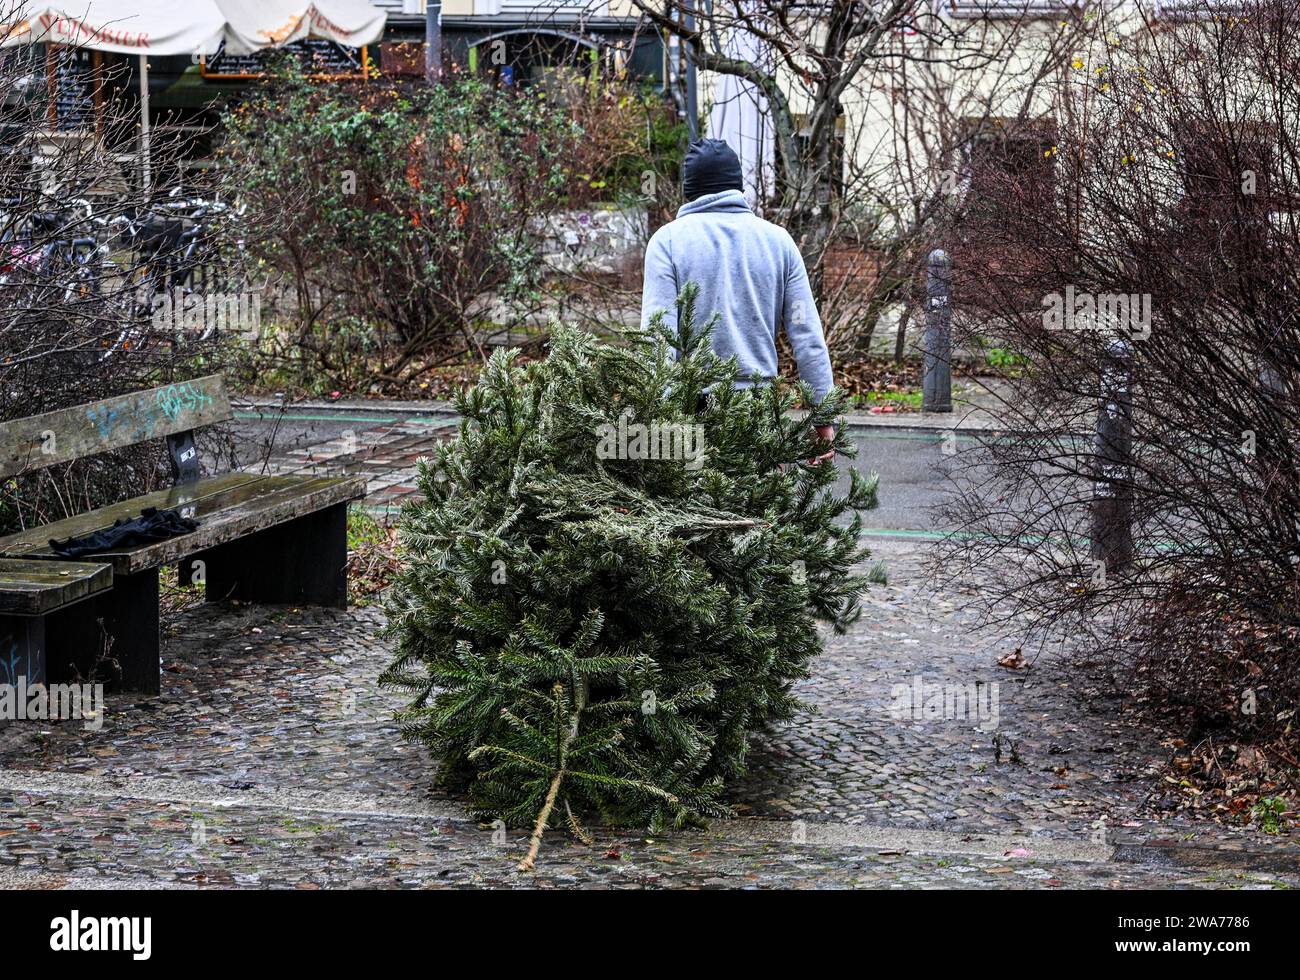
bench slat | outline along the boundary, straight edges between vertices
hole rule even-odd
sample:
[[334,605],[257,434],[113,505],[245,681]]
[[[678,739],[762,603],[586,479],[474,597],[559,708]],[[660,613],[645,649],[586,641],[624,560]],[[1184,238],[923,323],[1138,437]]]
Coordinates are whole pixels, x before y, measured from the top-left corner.
[[17,556],[41,549],[48,550],[48,540],[82,536],[112,526],[117,520],[137,517],[145,507],[169,509],[186,506],[203,497],[220,493],[264,479],[257,474],[245,472],[235,472],[153,492],[44,525],[37,526],[0,539],[0,556]]
[[[134,515],[146,506],[179,507],[185,515],[197,518],[202,523],[194,533],[121,551],[95,554],[92,558],[112,565],[115,574],[128,575],[167,564],[254,532],[364,496],[366,483],[363,477],[251,476],[250,480],[218,489],[213,486],[223,478],[206,479],[188,487],[195,492],[186,500],[175,499],[186,487],[149,495],[25,533],[20,543],[11,538],[0,540],[0,552],[41,560],[65,561],[48,549],[48,539],[82,534],[111,525],[116,518],[108,514],[126,508]],[[87,519],[93,519],[96,526],[81,530]],[[69,532],[65,526],[76,523],[80,529]]]
[[0,615],[38,616],[107,589],[111,586],[113,578],[111,566],[100,563],[78,562],[55,562],[21,559],[0,559]]
[[231,419],[233,414],[222,374],[208,376],[0,424],[0,479]]

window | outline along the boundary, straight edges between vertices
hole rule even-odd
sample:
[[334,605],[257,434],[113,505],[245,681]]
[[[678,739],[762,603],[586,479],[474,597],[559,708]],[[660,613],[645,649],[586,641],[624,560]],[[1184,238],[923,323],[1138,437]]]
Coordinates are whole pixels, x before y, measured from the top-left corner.
[[955,264],[973,271],[977,277],[995,269],[1021,268],[1027,275],[1046,270],[1035,264],[1048,259],[1025,247],[1026,242],[1040,240],[1043,228],[1058,223],[1056,159],[1055,152],[1057,128],[1054,120],[976,117],[964,119],[956,135],[961,149],[960,182],[954,189],[957,219],[948,240]]
[[1038,214],[1051,208],[1055,197],[1055,162],[1056,126],[1051,120],[1019,120],[996,118],[977,118],[966,121],[965,175],[968,180],[967,203],[972,212],[986,211],[995,217],[1000,207],[1013,206],[1019,210],[1028,206]]
[[1236,274],[1251,275],[1269,253],[1270,213],[1287,208],[1284,198],[1270,177],[1277,151],[1277,132],[1270,124],[1237,122],[1229,126],[1215,126],[1205,122],[1193,122],[1173,134],[1182,183],[1181,194],[1170,210],[1170,249],[1188,268],[1201,269],[1206,277],[1219,277],[1229,268]]
[[567,18],[575,18],[581,16],[604,16],[607,12],[607,3],[586,2],[586,0],[497,0],[500,13],[525,18],[531,21],[538,21],[560,16]]
[[1178,136],[1178,152],[1183,164],[1182,171],[1187,205],[1192,209],[1213,212],[1238,200],[1247,211],[1279,209],[1283,203],[1275,199],[1271,176],[1278,146],[1277,134],[1272,125],[1265,123],[1241,123],[1228,132],[1218,132],[1203,124],[1187,125]]
[[[845,143],[846,122],[844,115],[839,115],[836,120],[835,131],[831,148],[830,173],[832,199],[838,201],[843,198],[844,188]],[[795,139],[801,159],[809,161],[812,157],[811,134],[806,115],[796,114],[793,120],[796,126]],[[781,184],[780,175],[778,171],[778,180]]]

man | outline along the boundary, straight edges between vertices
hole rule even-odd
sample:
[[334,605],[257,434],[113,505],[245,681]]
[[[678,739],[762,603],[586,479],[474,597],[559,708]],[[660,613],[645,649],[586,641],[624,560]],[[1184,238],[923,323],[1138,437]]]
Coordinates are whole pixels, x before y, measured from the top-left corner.
[[[754,215],[744,196],[740,160],[724,140],[702,139],[689,144],[683,170],[683,189],[687,203],[680,206],[675,220],[658,230],[648,244],[645,260],[642,317],[644,326],[657,311],[666,311],[664,322],[670,330],[676,327],[676,297],[688,280],[698,284],[697,310],[702,320],[717,312],[721,315],[712,333],[712,349],[723,358],[736,355],[742,376],[755,375],[770,382],[777,377],[777,330],[784,326],[792,347],[801,379],[809,384],[820,401],[833,385],[830,360],[802,256],[787,231]],[[818,436],[829,442],[836,434],[833,426],[817,428]],[[812,462],[833,459],[833,450]]]

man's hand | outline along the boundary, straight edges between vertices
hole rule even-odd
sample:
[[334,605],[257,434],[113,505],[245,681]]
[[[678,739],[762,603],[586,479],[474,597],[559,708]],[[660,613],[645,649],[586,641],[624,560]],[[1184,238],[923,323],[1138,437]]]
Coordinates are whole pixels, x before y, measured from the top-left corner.
[[[825,442],[831,442],[835,438],[836,430],[834,426],[818,426],[816,430],[818,437]],[[833,460],[835,453],[833,449],[809,461],[810,465],[815,465]]]

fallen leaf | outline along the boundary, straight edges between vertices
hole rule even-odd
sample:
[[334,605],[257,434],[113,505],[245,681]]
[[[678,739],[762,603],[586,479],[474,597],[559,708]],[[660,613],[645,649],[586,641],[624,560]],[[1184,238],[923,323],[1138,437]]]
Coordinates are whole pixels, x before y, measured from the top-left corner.
[[1019,669],[1025,666],[1026,662],[1022,654],[1021,648],[1017,647],[1013,652],[1004,655],[998,659],[998,664],[1009,669]]

